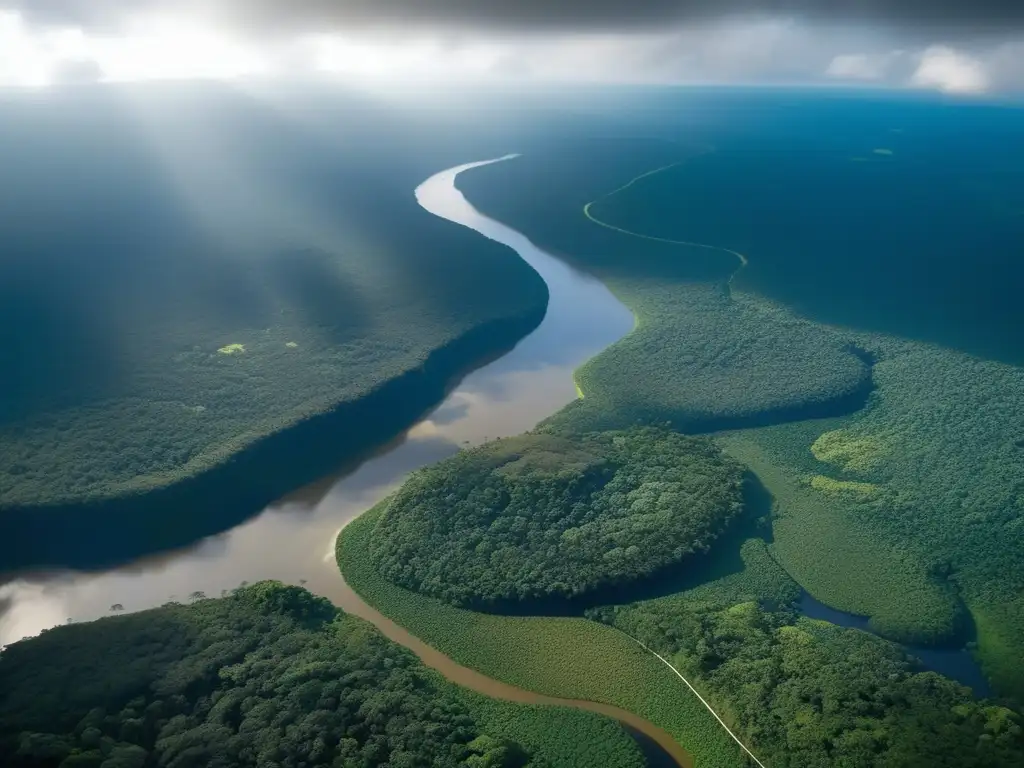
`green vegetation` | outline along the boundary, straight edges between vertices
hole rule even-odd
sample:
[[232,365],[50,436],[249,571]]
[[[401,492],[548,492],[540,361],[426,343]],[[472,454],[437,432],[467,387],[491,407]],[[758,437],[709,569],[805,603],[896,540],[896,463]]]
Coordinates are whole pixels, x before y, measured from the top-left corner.
[[[1024,411],[1024,372],[1020,368],[975,358],[951,350],[874,335],[857,342],[876,350],[880,360],[874,372],[879,392],[868,409],[848,420],[842,431],[849,441],[885,444],[888,460],[844,466],[850,480],[874,483],[888,489],[886,505],[852,501],[848,514],[859,519],[880,538],[899,542],[927,567],[935,579],[960,593],[977,622],[979,655],[996,689],[1024,700],[1024,682],[1019,663],[1024,656],[1024,562],[1024,454],[1014,446],[1021,432],[1017,415]],[[774,448],[781,460],[789,460]]]
[[[1006,706],[974,699],[967,688],[920,668],[895,645],[862,632],[799,618],[793,608],[801,589],[776,562],[763,539],[724,539],[667,596],[628,605],[590,609],[588,616],[622,630],[670,659],[766,764],[784,766],[974,766],[983,768],[1018,765],[1024,750],[1020,715]],[[664,727],[704,765],[737,764],[724,743],[713,749],[706,744],[717,726],[691,696],[684,721],[678,718],[686,700],[672,699],[686,688],[649,667],[653,659],[621,635],[609,634],[584,619],[497,616],[459,609],[394,585],[378,573],[368,553],[377,522],[386,512],[387,500],[344,529],[338,543],[338,561],[348,581],[370,604],[455,660],[503,681],[545,693],[617,704]],[[588,674],[596,657],[602,675]],[[645,695],[638,700],[633,694],[640,680]]]
[[[526,233],[539,246],[568,257],[596,274],[637,317],[635,331],[585,364],[577,373],[577,383],[586,398],[555,418],[558,425],[580,431],[667,422],[682,432],[706,431],[842,413],[862,405],[871,387],[870,367],[856,349],[825,330],[776,306],[734,303],[725,287],[738,266],[735,252],[698,245],[683,246],[646,239],[595,224],[582,213],[586,204],[595,218],[645,233],[643,189],[663,176],[685,173],[689,162],[669,163],[702,155],[707,149],[664,148],[647,142],[585,142],[581,147],[559,147],[557,152],[530,154],[500,167],[485,167],[459,178],[459,186],[480,209]],[[606,195],[624,180],[656,167],[666,168],[619,193]],[[538,190],[536,194],[522,195],[520,189]]]
[[[642,768],[646,763],[634,740],[628,736],[620,724],[606,717],[573,708],[519,704],[490,698],[449,684],[463,701],[486,739],[496,738],[505,743],[519,745],[529,754],[529,768],[590,768],[607,765],[617,768]],[[517,765],[515,752],[509,751],[513,759],[488,763],[467,763],[478,768],[504,768]]]
[[[919,642],[954,642],[970,636],[970,622],[963,608],[969,609],[977,634],[977,653],[996,691],[1024,700],[1024,683],[1019,662],[1024,656],[1024,562],[1024,526],[1020,525],[1024,508],[1024,455],[1015,445],[1021,429],[1012,415],[1024,411],[1024,373],[1019,368],[936,347],[880,335],[843,333],[878,356],[874,374],[878,390],[865,411],[834,422],[782,425],[730,435],[723,441],[727,451],[752,467],[779,502],[773,549],[785,567],[821,601],[840,609],[873,617],[872,624],[887,636]],[[801,488],[801,480],[824,473],[841,475],[824,482],[832,488],[854,489],[870,483],[871,493],[836,493],[814,499],[811,489]]]
[[632,333],[591,360],[577,372],[577,381],[586,398],[553,419],[557,425],[576,429],[621,427],[634,423],[668,423],[683,432],[705,431],[835,413],[862,403],[870,386],[870,370],[863,360],[833,336],[777,308],[737,303],[713,286],[609,276],[606,280],[618,297],[637,314],[638,324]]
[[648,577],[708,548],[742,507],[743,469],[706,439],[685,437],[665,430],[645,428],[619,432],[585,434],[574,440],[543,433],[507,438],[464,452],[414,474],[386,505],[375,526],[369,552],[379,573],[395,584],[459,605],[479,607],[534,602],[554,597],[574,598]]
[[737,728],[766,766],[835,766],[976,766],[980,768],[1017,765],[1024,754],[1024,735],[1019,714],[995,703],[975,700],[968,689],[933,673],[920,671],[897,646],[863,632],[798,617],[791,607],[800,596],[800,588],[773,559],[763,540],[749,538],[739,546],[738,558],[729,548],[716,549],[705,571],[707,576],[669,596],[626,605],[594,609],[588,614],[623,630],[660,653],[692,681],[732,727]]
[[880,487],[870,483],[844,480],[838,480],[822,475],[815,475],[810,480],[811,487],[826,494],[836,494],[851,493],[867,497],[877,496]]
[[713,718],[665,666],[623,633],[584,618],[550,618],[503,616],[466,610],[397,586],[378,574],[369,551],[374,528],[386,505],[386,500],[345,527],[337,542],[338,563],[348,584],[370,605],[458,663],[496,679],[540,694],[616,705],[666,730],[692,755],[698,766],[743,766],[738,749]]
[[850,508],[870,503],[885,511],[894,498],[878,491],[867,496],[852,493],[826,494],[813,487],[808,477],[779,458],[780,446],[798,445],[816,426],[813,421],[802,424],[781,425],[729,435],[721,440],[725,451],[751,468],[774,499],[772,552],[788,573],[817,599],[837,609],[870,618],[872,629],[894,640],[921,645],[938,645],[963,642],[965,617],[954,589],[930,575],[925,561],[886,540]]
[[[1019,714],[1008,708],[1024,700],[1020,661],[1024,656],[1024,538],[1024,451],[1018,414],[1024,411],[1024,382],[1020,369],[927,344],[808,322],[719,278],[718,287],[692,282],[709,260],[706,247],[668,246],[604,228],[580,238],[576,206],[598,199],[590,212],[613,225],[654,238],[704,240],[686,206],[706,193],[707,167],[693,189],[666,184],[649,196],[646,187],[666,174],[649,176],[620,198],[600,196],[640,172],[632,169],[602,190],[594,188],[602,171],[583,167],[571,153],[564,162],[547,156],[510,170],[501,187],[482,178],[491,168],[463,184],[474,205],[598,274],[637,315],[638,329],[577,372],[577,386],[586,397],[550,419],[541,429],[566,436],[633,423],[670,420],[679,431],[757,426],[721,437],[725,451],[751,467],[774,498],[772,541],[762,550],[819,599],[838,609],[870,617],[872,630],[905,643],[958,646],[976,636],[977,654],[995,690],[1008,697],[997,704],[975,702],[968,690],[933,674],[920,672],[896,647],[863,633],[795,618],[789,594],[760,590],[735,573],[728,574],[730,593],[723,597],[714,583],[694,586],[671,598],[591,613],[636,635],[702,681],[728,721],[738,725],[769,765],[1017,765],[1024,759]],[[842,354],[874,369],[875,392],[859,401],[843,394]],[[543,200],[511,199],[519,182],[534,190],[541,167],[548,178],[555,166],[573,180]],[[756,231],[739,229],[719,246],[742,249],[757,264]],[[775,225],[771,233],[800,248],[796,230]],[[774,345],[795,353],[789,369]],[[825,423],[805,418],[837,415]],[[685,163],[667,174],[686,174]],[[661,194],[651,212],[644,205]]]
[[[547,297],[544,281],[510,250],[420,209],[410,192],[432,172],[451,164],[452,154],[419,146],[415,163],[399,151],[404,138],[385,132],[396,120],[382,110],[373,129],[347,121],[346,141],[328,146],[271,113],[227,96],[198,110],[173,111],[175,125],[189,125],[211,113],[230,140],[211,128],[194,133],[211,167],[187,167],[172,185],[158,157],[122,115],[88,111],[89,94],[61,112],[3,106],[5,146],[27,146],[8,169],[28,182],[18,197],[3,200],[5,257],[0,265],[0,347],[5,351],[0,401],[0,549],[6,567],[64,563],[93,566],[191,542],[228,528],[273,499],[391,439],[442,397],[452,378],[477,361],[515,343],[542,319]],[[92,129],[77,136],[70,159],[66,131],[80,109]],[[176,520],[155,537],[155,518]],[[68,529],[60,541],[44,534],[56,526]]]
[[885,445],[875,437],[853,438],[843,429],[822,433],[811,446],[812,455],[820,462],[832,464],[846,471],[867,471],[877,466],[886,454]]
[[[839,609],[870,616],[873,628],[891,638],[920,643],[957,645],[971,638],[971,613],[978,630],[978,654],[998,691],[1024,699],[1019,660],[1024,657],[1024,560],[1024,488],[1019,413],[1024,412],[1024,375],[1019,368],[927,344],[808,322],[762,298],[731,289],[726,295],[707,285],[707,250],[657,244],[597,227],[574,247],[588,199],[601,219],[652,236],[700,241],[750,254],[750,265],[735,283],[768,287],[800,306],[813,300],[786,286],[824,285],[848,318],[869,305],[878,323],[874,304],[861,293],[843,294],[836,286],[880,282],[863,261],[871,249],[862,243],[854,252],[814,240],[781,210],[759,214],[722,186],[753,173],[777,180],[778,166],[762,167],[748,154],[706,153],[603,199],[627,179],[682,157],[647,157],[647,167],[624,168],[588,147],[559,159],[547,155],[483,171],[462,183],[475,205],[599,274],[638,315],[638,330],[587,364],[576,378],[586,397],[550,420],[545,429],[576,432],[660,417],[682,431],[789,421],[730,436],[724,444],[733,455],[753,468],[777,501],[773,552],[786,569],[819,600]],[[874,390],[860,414],[823,424],[799,420],[812,414],[805,409],[761,410],[769,403],[813,403],[816,391],[836,414],[866,402],[828,400],[845,390],[835,372],[847,364],[837,354],[872,362]],[[871,289],[887,299],[885,318],[898,328],[921,329],[958,341],[943,323],[921,321],[945,305],[921,302],[928,292],[933,259],[913,270],[913,284],[898,283],[905,318],[883,285]],[[892,178],[848,176],[816,154],[829,178],[813,182],[878,187]],[[550,176],[559,168],[556,189],[539,197],[515,194],[518,183],[535,190],[539,173]],[[722,270],[733,269],[736,260],[719,252]],[[808,177],[821,172],[793,160]],[[833,263],[842,257],[853,266],[841,271]],[[783,286],[773,276],[777,266],[787,278]],[[936,211],[949,202],[928,199]]]
[[605,613],[607,619],[666,656],[682,673],[697,681],[708,699],[753,743],[755,752],[766,765],[821,768],[842,765],[870,768],[888,766],[1007,768],[1019,765],[1024,754],[1024,732],[1019,715],[1008,708],[972,699],[970,690],[931,672],[919,672],[896,646],[858,630],[839,628],[825,622],[793,618],[791,614],[762,610],[755,601],[725,605],[676,599],[619,608]]
[[264,581],[218,600],[205,600],[56,629],[6,648],[0,656],[0,756],[10,768],[141,768],[148,766],[268,765],[349,768],[360,766],[453,766],[511,768],[515,766],[583,768],[599,763],[634,768],[644,763],[636,745],[616,723],[586,712],[496,702],[451,685],[361,620],[346,615],[302,589]]
[[[544,288],[538,277],[495,246],[466,241],[459,229],[430,234],[453,246],[439,248],[449,266],[433,265],[440,273],[458,275],[466,295],[488,298],[469,302],[450,286],[439,292],[412,273],[407,287],[392,283],[395,274],[429,262],[413,244],[400,245],[386,258],[376,249],[271,254],[251,266],[253,291],[271,295],[294,282],[293,293],[269,298],[265,308],[246,317],[191,314],[195,309],[168,296],[166,307],[157,303],[144,318],[109,318],[108,323],[137,324],[138,346],[133,335],[120,342],[126,361],[125,379],[75,393],[76,403],[58,403],[79,374],[72,369],[59,379],[37,382],[40,390],[54,394],[50,404],[35,406],[7,399],[0,425],[2,452],[0,491],[4,508],[104,499],[165,486],[211,469],[270,434],[365,398],[395,380],[420,370],[443,380],[469,361],[461,350],[440,366],[429,363],[439,350],[453,346],[472,331],[486,335],[472,346],[481,350],[508,344],[538,321],[544,305]],[[34,345],[11,352],[14,377],[45,368],[38,357],[52,358],[52,350]],[[211,253],[193,267],[197,271],[218,269],[218,256]],[[87,384],[90,366],[106,363],[91,356],[79,361]],[[80,358],[73,339],[64,346],[64,359]],[[229,334],[240,341],[223,345],[204,339]],[[310,317],[308,304],[320,300],[324,314]],[[429,382],[433,398],[444,386]],[[157,279],[159,275],[139,275],[138,281]],[[491,297],[489,285],[504,287]],[[422,224],[410,213],[412,229]],[[407,396],[418,403],[424,398],[418,393]],[[79,301],[101,300],[86,294]],[[202,406],[201,418],[192,409]]]
[[1020,631],[1024,614],[1024,597],[1019,594],[1013,597],[969,600],[968,606],[975,624],[976,636],[976,654],[988,679],[992,682],[994,690],[1013,697],[1018,704],[1024,697],[1024,673],[1021,669],[1020,661],[1024,643]]
[[[941,315],[934,298],[951,283],[930,279],[943,262],[934,254],[978,251],[978,231],[997,244],[1019,230],[964,226],[965,219],[948,215],[963,199],[927,197],[938,178],[922,171],[910,184],[896,184],[890,170],[925,158],[908,145],[895,165],[878,149],[853,170],[847,147],[811,145],[785,169],[759,139],[756,151],[719,155],[648,177],[619,195],[600,197],[643,171],[685,159],[671,146],[623,152],[582,142],[470,174],[460,182],[476,205],[599,275],[635,311],[639,325],[629,337],[584,367],[576,379],[583,398],[531,435],[486,447],[421,474],[404,493],[406,516],[384,522],[392,509],[384,504],[347,527],[337,542],[339,563],[354,589],[382,612],[455,660],[503,681],[548,694],[618,705],[668,729],[703,765],[744,765],[735,745],[681,683],[617,627],[670,657],[770,766],[1018,766],[1024,758],[1020,715],[1011,708],[1024,700],[1024,433],[1024,375],[1021,369],[890,336],[816,324],[738,288],[771,286],[793,306],[910,334]],[[609,459],[586,443],[594,430],[631,428],[638,422],[689,431],[758,427],[717,437],[726,452],[751,468],[774,499],[769,541],[721,537],[665,598],[592,609],[588,619],[502,616],[465,610],[391,582],[387,577],[455,602],[578,592],[601,584],[597,570],[580,586],[546,572],[559,544],[596,493],[573,495],[600,483]],[[53,482],[25,445],[66,446],[79,451],[86,442],[62,436],[66,415],[94,407],[96,420],[127,434],[210,415],[222,425],[236,402],[244,425],[251,391],[295,364],[345,338],[319,386],[355,369],[380,373],[373,356],[409,361],[452,328],[479,328],[480,318],[523,318],[518,298],[488,316],[495,294],[454,322],[455,300],[419,303],[415,296],[440,261],[396,283],[405,261],[372,259],[355,236],[339,261],[329,247],[311,260],[357,272],[351,294],[352,325],[289,316],[310,297],[271,304],[288,322],[221,322],[216,338],[190,332],[175,361],[190,376],[236,398],[183,400],[162,365],[137,367],[167,400],[146,400],[126,377],[114,401],[89,394],[88,403],[61,403],[47,392],[14,391],[31,419],[0,436],[18,448],[6,476],[28,478],[0,490]],[[513,760],[522,747],[539,764],[546,749],[568,749],[534,714],[461,693],[433,717],[442,736],[454,711],[471,719],[452,741],[468,764]],[[965,688],[920,669],[889,641],[795,616],[798,582],[825,603],[869,618],[878,633],[907,642],[956,646],[971,638],[995,688],[1015,701],[976,702]],[[25,747],[82,763],[137,760],[139,752],[119,731],[107,733],[85,715],[45,721]],[[218,701],[188,699],[212,669],[202,656],[173,675],[194,682],[181,694],[179,720],[165,739],[133,745],[148,751],[219,737]],[[86,374],[105,369],[102,347],[71,339],[69,356],[27,357],[54,381],[77,365]],[[267,668],[283,686],[306,673],[304,651],[288,643]],[[47,314],[12,302],[1,302],[10,328],[31,327]],[[101,467],[69,488],[124,491]],[[461,292],[482,278],[462,259],[447,273]],[[142,322],[137,348],[126,342],[132,363],[151,354],[150,326]],[[55,707],[66,706],[56,674],[39,686]],[[496,530],[468,513],[494,498]],[[406,342],[410,319],[421,315],[435,331]],[[751,267],[735,280],[735,261],[724,248],[751,253]],[[773,193],[783,181],[804,191],[800,206]],[[894,195],[923,200],[912,218],[893,204]],[[374,206],[351,201],[353,221],[373,221]],[[581,213],[590,200],[594,214],[622,229],[593,226]],[[714,247],[671,245],[679,230]],[[179,470],[173,462],[164,474],[134,474],[157,486]],[[367,366],[350,365],[353,338],[362,343]],[[230,341],[247,351],[228,361],[215,350]],[[913,238],[925,230],[944,242],[935,251]],[[365,177],[368,201],[393,198]],[[813,183],[821,172],[851,185],[842,189]],[[36,350],[54,350],[59,333],[30,342]],[[262,646],[226,669],[264,661]],[[109,383],[85,377],[83,392],[106,392]],[[177,410],[149,423],[151,410],[167,401]],[[120,423],[111,418],[125,402],[137,408]],[[281,284],[268,278],[252,266],[255,286]],[[643,574],[640,546],[627,575]],[[233,267],[222,284],[247,286]],[[302,627],[324,621],[312,604]],[[859,215],[838,228],[833,210]],[[250,681],[229,671],[218,686]],[[795,146],[768,134],[771,150]],[[186,441],[202,430],[185,421]],[[330,633],[355,620],[335,618]],[[249,717],[239,706],[232,728]],[[0,677],[14,674],[4,655]],[[276,612],[274,600],[252,610]]]

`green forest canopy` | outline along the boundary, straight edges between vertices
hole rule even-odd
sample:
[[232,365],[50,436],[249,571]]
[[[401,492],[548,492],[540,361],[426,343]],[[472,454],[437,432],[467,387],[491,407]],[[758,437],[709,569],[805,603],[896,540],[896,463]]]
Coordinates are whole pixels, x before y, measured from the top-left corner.
[[641,579],[694,553],[704,552],[742,507],[743,470],[708,441],[650,427],[617,432],[589,433],[572,440],[543,432],[505,439],[466,451],[414,474],[389,502],[371,538],[371,553],[380,573],[397,584],[463,606],[574,597]]
[[[725,252],[656,242],[602,228],[583,216],[583,206],[609,192],[637,174],[694,153],[634,140],[561,143],[497,166],[485,167],[459,178],[459,187],[480,210],[528,235],[539,246],[567,257],[600,277],[638,318],[634,331],[584,364],[576,377],[586,399],[557,417],[577,430],[617,428],[641,422],[659,424],[668,421],[681,432],[706,431],[846,412],[861,405],[871,388],[870,364],[847,342],[776,307],[754,308],[733,303],[723,286],[737,267],[737,257]],[[629,190],[635,198],[642,193],[643,183]],[[607,198],[604,207],[619,198]]]
[[[4,154],[8,174],[21,180],[16,194],[0,194],[5,256],[0,267],[0,343],[6,367],[0,385],[0,508],[113,497],[177,482],[221,462],[257,439],[364,395],[422,364],[430,353],[475,329],[510,321],[521,335],[542,315],[547,296],[543,281],[508,250],[422,210],[410,193],[432,168],[444,169],[448,154],[397,163],[383,136],[397,131],[386,111],[360,113],[368,125],[346,121],[346,141],[326,144],[278,120],[278,116],[235,93],[207,102],[183,99],[170,132],[184,131],[209,118],[218,124],[198,130],[189,152],[201,152],[210,164],[176,168],[183,191],[173,184],[131,119],[84,96],[73,104],[4,106],[0,140],[20,152]],[[67,137],[68,115],[77,117],[74,142]]]
[[[577,376],[586,398],[551,419],[544,429],[577,431],[618,425],[623,420],[672,420],[674,428],[745,427],[779,421],[790,422],[751,436],[791,484],[806,484],[832,510],[861,552],[885,557],[829,557],[829,546],[848,552],[809,516],[801,526],[782,504],[781,514],[793,518],[777,529],[777,554],[794,553],[813,566],[800,569],[801,582],[817,597],[834,606],[837,585],[874,584],[869,602],[888,609],[872,614],[888,635],[948,641],[961,637],[968,624],[958,614],[966,603],[978,632],[978,653],[996,689],[1024,700],[1024,681],[1019,662],[1024,656],[1024,515],[1020,412],[1024,401],[1024,376],[1020,367],[882,333],[832,327],[809,321],[757,295],[740,292],[756,270],[763,280],[785,259],[792,231],[765,217],[749,225],[770,227],[777,249],[761,251],[753,228],[742,243],[729,239],[757,213],[742,196],[715,195],[701,206],[720,206],[717,220],[678,210],[678,194],[707,199],[705,187],[689,178],[686,163],[659,181],[662,200],[652,207],[646,180],[603,202],[598,212],[626,228],[670,238],[706,239],[747,252],[752,265],[725,291],[721,290],[737,260],[727,254],[650,242],[595,226],[582,215],[582,207],[644,171],[684,158],[667,150],[638,152],[635,168],[590,146],[563,146],[465,177],[459,183],[475,206],[526,233],[534,242],[565,253],[603,278],[638,315],[640,326],[628,337],[591,360]],[[810,452],[818,435],[795,422],[811,413],[801,407],[759,421],[775,384],[805,383],[807,390],[789,402],[811,404],[821,394],[850,392],[834,376],[841,352],[871,360],[874,391],[845,425],[855,453],[871,443],[882,457],[838,455],[819,444],[820,462]],[[854,252],[844,251],[845,269],[829,277],[830,296],[849,279],[856,285],[843,311],[875,309],[862,294],[873,286],[886,303],[884,317],[905,328],[916,317],[948,315],[948,304],[923,301],[933,292],[924,265],[898,273],[926,314],[916,314],[882,278],[889,268],[863,269]],[[870,184],[887,196],[896,164],[890,164],[868,179],[860,169],[836,169],[828,184],[859,189]],[[751,156],[721,151],[702,157],[703,176],[726,184]],[[817,270],[831,269],[834,259],[815,247],[802,255]],[[900,608],[930,590],[925,611]],[[946,157],[924,154],[917,161],[945,169]],[[929,328],[941,336],[957,329],[936,320]],[[904,238],[928,234],[928,227],[901,228]],[[975,205],[963,213],[986,221],[990,215]],[[978,322],[1012,310],[1005,301]],[[806,301],[821,308],[821,295],[806,290]],[[789,293],[802,285],[783,270]],[[712,257],[723,263],[717,274],[706,267]],[[886,559],[897,568],[870,570]],[[693,420],[694,412],[726,417]],[[875,228],[853,228],[872,238]],[[888,259],[884,248],[871,258]],[[976,337],[970,347],[987,345]]]
[[790,606],[801,590],[772,559],[762,540],[752,539],[742,544],[740,568],[668,597],[592,610],[591,616],[621,629],[665,656],[690,679],[726,718],[739,727],[760,759],[773,768],[828,768],[847,765],[859,768],[1010,768],[1024,762],[1024,731],[1020,714],[995,702],[975,699],[966,687],[934,673],[923,671],[896,645],[861,631],[798,617]]
[[[494,702],[449,684],[361,619],[348,616],[303,589],[262,581],[226,597],[61,627],[7,647],[0,656],[0,762],[8,768],[206,768],[210,766],[280,766],[284,768],[340,768],[462,766],[469,768],[587,768],[572,756],[595,753],[619,768],[638,768],[643,762],[636,744],[615,722],[588,713]],[[572,748],[578,738],[587,748]]]

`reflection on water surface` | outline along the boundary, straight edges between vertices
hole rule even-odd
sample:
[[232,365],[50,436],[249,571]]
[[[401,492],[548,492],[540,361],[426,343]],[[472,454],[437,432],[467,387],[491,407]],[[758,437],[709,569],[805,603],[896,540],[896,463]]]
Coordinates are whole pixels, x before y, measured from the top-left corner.
[[128,611],[154,607],[170,600],[186,601],[198,592],[211,597],[244,583],[269,578],[305,586],[345,606],[333,557],[333,540],[342,526],[396,488],[410,471],[451,455],[461,447],[525,431],[575,398],[572,370],[626,333],[632,326],[632,316],[599,282],[533,247],[523,236],[478,214],[453,187],[454,174],[470,165],[433,176],[417,190],[417,198],[429,211],[477,230],[490,238],[512,246],[547,282],[550,294],[549,310],[542,324],[510,353],[468,375],[430,415],[385,449],[342,477],[327,478],[288,495],[245,523],[221,535],[199,541],[187,549],[163,553],[113,570],[98,573],[60,572],[18,574],[0,589],[0,644],[11,642],[69,620],[91,620],[109,613],[115,604]]

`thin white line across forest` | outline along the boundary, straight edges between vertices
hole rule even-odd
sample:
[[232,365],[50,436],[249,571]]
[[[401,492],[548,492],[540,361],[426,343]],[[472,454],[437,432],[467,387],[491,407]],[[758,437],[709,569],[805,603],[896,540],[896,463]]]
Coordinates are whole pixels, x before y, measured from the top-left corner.
[[715,718],[723,728],[750,758],[761,768],[766,768],[763,764],[743,743],[727,725],[711,706],[699,693],[695,688],[670,662],[636,638],[624,633],[645,650],[652,654],[672,670],[685,684]]

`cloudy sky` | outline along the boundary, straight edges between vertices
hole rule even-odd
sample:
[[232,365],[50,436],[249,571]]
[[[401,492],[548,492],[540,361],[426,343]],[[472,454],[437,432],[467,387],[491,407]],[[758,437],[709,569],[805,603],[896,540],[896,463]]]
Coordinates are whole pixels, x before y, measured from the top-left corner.
[[934,89],[963,94],[1024,92],[1024,0],[0,0],[0,86],[37,87],[69,80],[141,80],[165,78],[229,78],[303,72],[332,73],[340,77],[405,79],[520,78],[624,82],[735,83],[834,83]]

